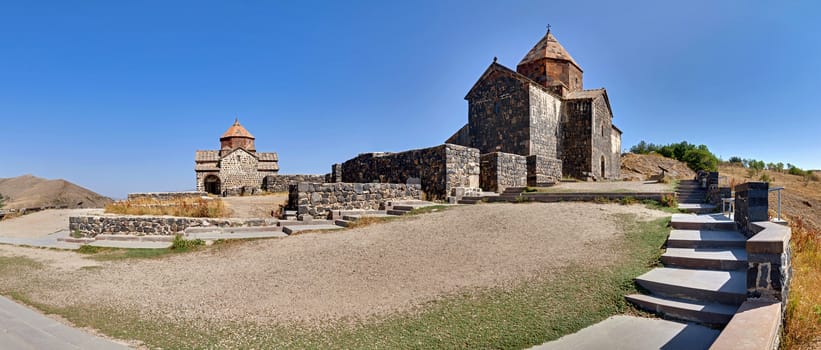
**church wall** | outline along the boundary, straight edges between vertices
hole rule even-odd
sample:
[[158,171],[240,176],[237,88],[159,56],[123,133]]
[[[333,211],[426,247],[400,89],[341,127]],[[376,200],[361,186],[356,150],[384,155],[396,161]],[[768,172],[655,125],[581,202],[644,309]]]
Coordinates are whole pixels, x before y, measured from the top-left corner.
[[564,175],[580,179],[585,179],[590,175],[592,160],[592,137],[591,133],[592,125],[592,106],[590,100],[570,100],[564,102],[564,114],[562,118],[561,132],[562,138],[562,151],[561,155],[562,165],[562,170]]
[[468,147],[472,147],[472,141],[470,137],[469,128],[469,124],[466,124],[455,133],[451,137],[444,142],[446,143],[459,145]]
[[[593,112],[592,149],[593,156],[591,160],[591,167],[592,171],[597,177],[606,179],[613,178],[614,173],[618,174],[619,170],[614,170],[611,133],[613,133],[612,124],[612,117],[607,106],[606,100],[601,95],[592,101]],[[601,159],[605,158],[605,173],[601,174]]]
[[257,171],[258,167],[258,160],[250,154],[240,149],[224,157],[220,161],[220,171],[221,187],[222,191],[245,187],[249,187],[260,188],[263,178],[267,173]]
[[480,153],[502,152],[523,155],[530,155],[530,141],[529,128],[530,124],[529,111],[529,90],[527,84],[506,74],[495,72],[484,79],[479,86],[475,87],[468,98],[469,104],[468,108],[469,132],[472,142],[471,146],[479,149]]
[[530,142],[530,150],[528,155],[537,155],[552,158],[558,158],[559,139],[561,104],[560,99],[535,86],[529,86]]
[[621,153],[621,133],[614,129],[611,132],[611,165],[612,163],[611,172],[611,177],[616,179],[621,177],[620,171]]

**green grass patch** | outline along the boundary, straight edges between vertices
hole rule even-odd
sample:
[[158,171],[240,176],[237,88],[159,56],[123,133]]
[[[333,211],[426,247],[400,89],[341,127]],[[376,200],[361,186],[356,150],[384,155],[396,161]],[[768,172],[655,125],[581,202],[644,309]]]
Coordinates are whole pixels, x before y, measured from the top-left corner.
[[406,214],[404,215],[415,215],[426,214],[434,212],[438,212],[446,210],[450,208],[452,206],[444,205],[431,205],[433,206],[428,206],[424,207],[416,208],[410,211]]
[[93,303],[64,308],[54,308],[27,298],[28,291],[13,291],[14,297],[47,313],[59,314],[78,326],[95,328],[114,338],[141,340],[150,348],[177,349],[245,349],[249,348],[310,349],[338,348],[353,349],[520,349],[543,343],[577,331],[613,315],[631,311],[623,295],[637,291],[632,279],[658,263],[662,245],[669,231],[669,218],[646,222],[637,222],[634,215],[619,215],[620,221],[626,232],[618,244],[622,257],[608,266],[600,267],[584,264],[570,266],[557,273],[548,270],[544,276],[525,281],[511,287],[471,290],[430,303],[419,312],[389,316],[382,319],[335,323],[316,328],[288,325],[263,326],[243,323],[170,320],[163,316],[163,310],[150,311],[156,316],[149,317],[137,310],[107,309]]
[[168,248],[153,249],[135,248],[123,248],[101,247],[86,245],[81,246],[76,252],[82,254],[90,255],[90,258],[99,261],[107,261],[129,259],[145,259],[158,258],[170,255],[196,251],[203,247],[205,242],[199,239],[191,240],[184,240],[181,235],[177,235],[172,242],[172,245]]

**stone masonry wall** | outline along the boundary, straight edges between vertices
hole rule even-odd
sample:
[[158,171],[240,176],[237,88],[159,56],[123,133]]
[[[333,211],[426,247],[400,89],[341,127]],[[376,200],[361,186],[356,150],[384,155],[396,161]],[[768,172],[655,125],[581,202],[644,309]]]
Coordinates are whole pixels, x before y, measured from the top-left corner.
[[740,232],[745,234],[749,238],[755,233],[750,224],[753,222],[769,221],[768,204],[768,190],[769,184],[766,182],[749,182],[740,184],[735,186],[735,204],[734,219]]
[[530,125],[529,108],[530,95],[527,83],[499,71],[495,71],[472,90],[466,98],[469,104],[468,109],[468,117],[469,133],[472,147],[478,148],[481,154],[496,152],[502,152],[523,155],[530,155],[530,138],[529,129]]
[[276,220],[264,219],[222,219],[157,216],[132,216],[110,215],[89,215],[69,217],[69,229],[73,232],[79,232],[88,237],[92,237],[102,234],[151,235],[172,235],[179,234],[189,227],[252,227],[276,225]]
[[[613,133],[612,124],[612,117],[607,106],[607,103],[603,96],[597,96],[592,103],[593,111],[592,126],[592,150],[593,156],[591,160],[591,167],[593,174],[600,179],[609,179],[618,177],[620,163],[615,165],[613,157],[611,133]],[[603,174],[601,164],[603,159],[605,166]]]
[[239,149],[222,158],[220,162],[220,167],[219,176],[221,180],[221,191],[246,187],[261,188],[262,179],[266,174],[258,171],[258,162],[257,158],[241,149]]
[[538,155],[532,155],[527,157],[527,186],[548,186],[556,183],[560,181],[562,177],[562,161],[558,159],[540,156]]
[[592,139],[590,134],[591,130],[592,106],[589,100],[571,100],[564,103],[565,113],[562,121],[561,130],[563,145],[561,155],[563,174],[580,179],[587,179],[590,171],[590,165],[592,161]]
[[396,200],[421,200],[421,186],[417,184],[350,183],[302,183],[289,186],[289,199],[288,208],[292,210],[296,209],[298,214],[303,215],[307,214],[316,218],[326,218],[332,210],[352,210],[356,209],[369,210],[384,209],[385,201]]
[[296,174],[294,175],[278,175],[269,175],[264,177],[262,184],[262,189],[269,192],[288,192],[289,186],[303,182],[320,183],[325,182],[325,175]]
[[525,156],[518,155],[500,152],[496,152],[481,155],[481,166],[480,185],[483,190],[501,193],[508,187],[523,187],[527,185],[527,160]]
[[361,154],[354,158],[342,163],[342,180],[347,183],[383,183],[404,184],[410,181],[419,181],[428,199],[445,199],[454,187],[479,187],[479,151],[473,148],[449,144],[445,144],[435,147],[408,151],[397,153],[377,153]]
[[530,100],[529,104],[530,126],[530,152],[526,155],[537,155],[545,157],[557,159],[559,156],[559,135],[561,104],[561,100],[540,88],[530,85],[529,90]]

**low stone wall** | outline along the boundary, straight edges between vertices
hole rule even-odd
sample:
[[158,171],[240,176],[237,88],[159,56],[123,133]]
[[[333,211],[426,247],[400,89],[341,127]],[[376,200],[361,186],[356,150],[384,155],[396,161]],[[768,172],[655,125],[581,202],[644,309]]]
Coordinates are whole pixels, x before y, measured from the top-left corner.
[[79,232],[88,237],[93,237],[100,234],[147,235],[173,235],[183,233],[188,227],[248,227],[271,226],[276,225],[277,220],[265,219],[224,219],[157,216],[132,216],[110,215],[87,215],[69,217],[69,228],[71,232]]
[[369,183],[300,183],[296,185],[291,185],[289,191],[289,200],[288,209],[297,211],[298,215],[307,215],[317,218],[327,217],[332,210],[352,210],[357,209],[374,210],[383,209],[386,201],[397,200],[421,200],[421,186],[417,184],[391,184]]
[[522,187],[527,186],[527,157],[518,155],[500,152],[494,152],[481,155],[481,163],[480,186],[483,190],[501,193],[508,187]]
[[145,199],[162,201],[182,199],[195,199],[200,198],[204,196],[208,196],[207,192],[197,191],[181,191],[177,192],[153,192],[131,193],[128,194],[128,200]]
[[301,182],[318,183],[326,182],[326,176],[324,175],[303,174],[287,175],[281,175],[269,175],[264,178],[262,189],[269,192],[287,192],[290,185],[294,185]]
[[560,181],[562,177],[562,161],[558,159],[535,155],[527,156],[527,172],[528,176],[527,181],[527,186],[548,186],[556,183]]
[[450,144],[444,144],[439,146],[396,153],[372,153],[362,154],[341,164],[341,179],[346,183],[383,183],[402,184],[419,182],[428,199],[445,199],[454,187],[479,187],[480,157],[478,149]]

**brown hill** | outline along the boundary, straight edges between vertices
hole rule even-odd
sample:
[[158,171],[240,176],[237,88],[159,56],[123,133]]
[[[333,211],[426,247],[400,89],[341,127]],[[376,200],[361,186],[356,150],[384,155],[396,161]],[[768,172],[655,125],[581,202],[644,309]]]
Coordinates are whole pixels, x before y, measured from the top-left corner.
[[52,180],[36,177],[32,175],[24,175],[19,177],[9,178],[0,178],[0,193],[6,199],[4,209],[36,208],[43,207],[57,207],[64,206],[70,208],[100,208],[111,202],[111,199],[100,195],[92,191],[61,179]]
[[[805,222],[817,229],[821,229],[821,181],[812,180],[805,177],[776,171],[763,170],[757,173],[753,173],[748,169],[739,165],[729,164],[720,164],[719,169],[719,174],[728,176],[728,181],[733,185],[753,181],[761,181],[763,174],[770,178],[770,188],[779,187],[784,187],[782,194],[782,215],[801,217]],[[769,207],[771,216],[775,216],[777,207],[777,194],[774,192],[769,194]],[[821,172],[814,172],[817,176],[821,177]]]
[[661,172],[661,168],[664,168],[667,176],[677,179],[692,179],[696,174],[684,163],[671,158],[667,158],[657,154],[642,154],[626,153],[621,156],[621,171],[622,179],[628,181],[643,181],[648,179],[652,176],[658,176]]

